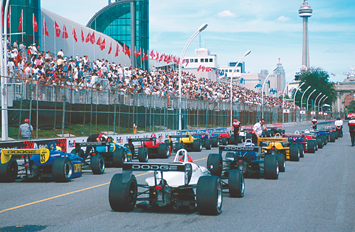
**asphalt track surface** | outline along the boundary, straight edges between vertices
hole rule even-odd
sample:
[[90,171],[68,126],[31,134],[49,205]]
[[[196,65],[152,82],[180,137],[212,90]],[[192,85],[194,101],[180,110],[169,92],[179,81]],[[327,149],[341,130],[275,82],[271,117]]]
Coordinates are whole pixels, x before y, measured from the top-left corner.
[[[334,143],[330,143],[313,154],[308,153],[298,162],[286,161],[286,173],[280,173],[278,180],[252,179],[245,179],[246,190],[244,198],[231,198],[227,192],[223,196],[223,202],[222,213],[217,216],[202,216],[195,211],[181,210],[177,211],[165,209],[158,211],[153,211],[142,208],[137,208],[131,212],[115,212],[111,210],[108,199],[109,183],[113,175],[122,170],[108,167],[103,175],[94,175],[89,171],[84,171],[83,177],[74,179],[68,183],[40,182],[28,182],[0,183],[0,231],[9,226],[30,225],[46,226],[45,231],[355,231],[355,147],[351,147],[348,129],[345,124],[344,138],[339,139]],[[208,153],[217,153],[217,147],[210,151],[194,152],[189,153],[197,164],[206,166]],[[144,179],[153,174],[141,172],[135,174],[139,183],[144,183]],[[310,126],[302,126],[286,128],[286,132],[305,129]],[[163,159],[150,159],[150,162],[168,162]],[[169,162],[174,158],[170,157]]]

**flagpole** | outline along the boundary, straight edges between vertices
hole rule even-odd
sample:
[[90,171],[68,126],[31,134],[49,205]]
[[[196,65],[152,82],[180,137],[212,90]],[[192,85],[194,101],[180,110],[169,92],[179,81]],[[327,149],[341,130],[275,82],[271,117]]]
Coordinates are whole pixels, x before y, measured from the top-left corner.
[[21,41],[23,42],[23,8],[22,10],[22,14],[21,12],[22,17],[21,28],[21,39],[22,37]]
[[33,43],[35,43],[35,39],[34,26],[34,12],[33,14],[32,22],[33,34]]

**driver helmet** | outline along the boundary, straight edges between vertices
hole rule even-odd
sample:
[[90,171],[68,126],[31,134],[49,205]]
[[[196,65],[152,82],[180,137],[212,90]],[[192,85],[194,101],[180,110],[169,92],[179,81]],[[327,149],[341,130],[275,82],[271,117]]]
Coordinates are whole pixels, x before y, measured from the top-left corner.
[[108,137],[104,135],[101,135],[99,138],[101,142],[105,142],[106,141]]
[[56,150],[58,151],[62,151],[61,147],[60,146],[56,146]]

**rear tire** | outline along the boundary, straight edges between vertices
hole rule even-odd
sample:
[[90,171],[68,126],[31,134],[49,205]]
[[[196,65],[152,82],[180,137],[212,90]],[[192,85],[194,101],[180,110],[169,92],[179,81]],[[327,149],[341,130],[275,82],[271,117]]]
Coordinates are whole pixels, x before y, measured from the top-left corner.
[[277,157],[279,169],[279,172],[285,172],[286,164],[285,159],[285,155],[282,153],[277,153],[276,155]]
[[213,137],[212,140],[212,147],[218,147],[219,145],[219,138],[217,137]]
[[223,145],[227,145],[227,138],[226,137],[222,137],[221,140],[221,142]]
[[215,176],[203,176],[201,177],[200,177],[197,184],[196,193],[197,211],[202,215],[216,215],[220,214],[222,207],[222,203],[223,199],[221,182],[220,181],[219,177]]
[[2,164],[0,162],[0,182],[13,182],[16,180],[18,172],[18,165],[16,159],[12,158],[9,161],[9,162]]
[[330,142],[335,142],[335,133],[334,132],[330,134]]
[[299,148],[300,156],[302,158],[304,158],[304,144],[298,144]]
[[93,174],[103,174],[105,170],[105,162],[103,156],[99,154],[95,155],[91,158],[91,167]]
[[168,158],[170,156],[169,145],[170,144],[165,143],[161,143],[160,145],[159,143],[158,150],[158,157],[161,158]]
[[177,143],[175,143],[174,151],[177,152],[179,150],[183,148],[183,144],[179,142]]
[[265,179],[278,179],[279,173],[279,169],[278,162],[276,156],[277,155],[265,155],[264,160],[264,171]]
[[147,148],[139,148],[138,151],[138,158],[139,162],[148,162],[148,153]]
[[137,185],[136,187],[137,182],[135,177],[133,174],[127,183],[123,183],[122,176],[121,172],[120,174],[115,174],[111,180],[109,188],[109,202],[112,209],[112,210],[117,211],[132,211],[134,208],[136,203],[137,197]]
[[125,149],[123,148],[120,148],[116,149],[113,153],[113,166],[117,168],[119,168],[123,166],[123,164],[126,160],[127,153]]
[[315,142],[317,141],[313,140],[311,140],[307,142],[307,148],[309,153],[315,153]]
[[211,140],[205,140],[204,145],[206,149],[207,150],[211,150]]
[[289,154],[291,162],[292,161],[299,161],[300,157],[299,148],[297,144],[291,144],[289,150]]
[[57,182],[69,182],[71,179],[73,172],[73,167],[72,163],[69,158],[63,157],[59,157],[54,160],[52,168],[52,171],[54,179]]
[[323,139],[321,137],[317,137],[316,140],[318,148],[321,149],[323,148]]
[[212,175],[220,177],[222,173],[223,168],[222,165],[223,164],[222,157],[218,154],[209,154],[207,162],[207,167],[209,171],[210,171]]
[[229,192],[231,197],[240,197],[238,198],[244,197],[245,186],[244,177],[242,173],[239,169],[233,169],[229,171],[228,180],[228,184]]
[[201,140],[199,139],[195,139],[193,142],[192,147],[193,151],[201,152],[202,148]]

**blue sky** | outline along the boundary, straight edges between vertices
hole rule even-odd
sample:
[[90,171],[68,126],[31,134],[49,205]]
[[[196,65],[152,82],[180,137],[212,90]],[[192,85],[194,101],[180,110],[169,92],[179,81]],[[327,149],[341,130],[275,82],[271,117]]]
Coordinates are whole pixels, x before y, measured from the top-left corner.
[[[219,66],[225,66],[231,61],[237,61],[248,50],[252,50],[251,54],[244,59],[247,72],[256,73],[263,69],[272,70],[280,58],[286,73],[287,82],[292,79],[295,71],[299,71],[302,60],[302,20],[297,14],[303,0],[181,0],[177,1],[167,0],[150,0],[150,48],[160,53],[173,54],[179,56],[185,44],[192,34],[204,23],[208,23],[208,28],[200,34],[202,46],[208,48],[213,54],[217,54]],[[355,67],[355,0],[307,0],[313,10],[313,14],[309,21],[309,37],[310,63],[312,67],[321,68],[329,73],[331,82],[342,81],[347,77],[342,73],[350,72],[349,65]],[[63,0],[59,1],[41,0],[42,7],[64,17],[85,25],[96,12],[108,4],[108,0]],[[199,36],[191,44],[185,56],[194,56],[194,50],[199,48]]]

